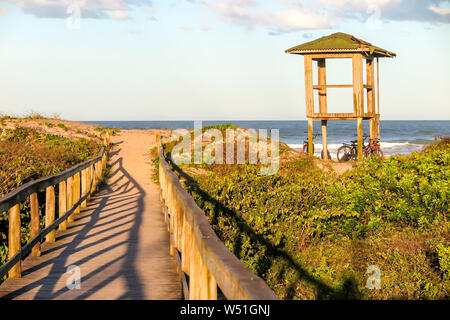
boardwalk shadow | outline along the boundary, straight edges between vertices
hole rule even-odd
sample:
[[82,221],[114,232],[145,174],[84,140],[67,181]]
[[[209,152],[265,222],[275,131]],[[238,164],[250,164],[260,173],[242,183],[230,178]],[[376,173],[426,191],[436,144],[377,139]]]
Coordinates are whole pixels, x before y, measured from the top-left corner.
[[[144,210],[144,203],[145,191],[122,166],[122,158],[118,158],[111,166],[113,171],[109,176],[109,182],[105,189],[101,190],[93,197],[87,208],[78,216],[73,224],[69,224],[67,231],[58,232],[55,245],[42,253],[41,262],[23,271],[23,276],[50,268],[47,275],[7,294],[1,299],[12,299],[19,296],[24,292],[32,290],[37,291],[34,299],[56,299],[60,298],[85,299],[107,287],[110,292],[116,290],[119,295],[116,299],[144,299],[143,288],[144,284],[140,278],[136,266],[136,262],[139,245],[139,231]],[[80,267],[81,273],[81,290],[69,290],[67,286],[61,286],[61,280],[63,276],[67,277],[67,268],[69,264]],[[57,256],[46,260],[44,255],[57,254]],[[111,285],[113,281],[120,282],[119,288]],[[88,289],[83,289],[83,283],[89,283]],[[83,267],[89,262],[90,268]]]

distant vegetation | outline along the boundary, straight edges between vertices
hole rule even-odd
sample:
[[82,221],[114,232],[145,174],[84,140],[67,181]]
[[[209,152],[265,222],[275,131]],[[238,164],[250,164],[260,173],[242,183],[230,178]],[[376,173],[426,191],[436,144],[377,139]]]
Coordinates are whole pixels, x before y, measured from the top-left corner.
[[56,125],[64,131],[68,131],[68,129],[63,123],[60,123]]
[[[45,176],[49,176],[60,172],[97,155],[100,151],[101,145],[91,140],[79,138],[73,140],[57,135],[42,133],[33,128],[21,127],[17,127],[13,129],[9,128],[3,129],[3,133],[0,137],[0,197],[28,182]],[[7,260],[8,213],[0,213],[0,266]],[[22,240],[23,244],[27,242],[30,236],[29,229],[29,202],[21,203],[22,235]],[[44,199],[40,199],[40,203],[44,204]]]
[[[341,175],[320,170],[308,155],[282,161],[278,174],[261,177],[258,165],[185,165],[180,168],[173,164],[173,169],[181,174],[186,187],[203,210],[218,236],[235,255],[255,273],[264,279],[281,299],[345,298],[368,299],[448,299],[450,288],[450,243],[448,213],[448,199],[450,175],[450,141],[445,139],[421,152],[406,156],[393,156],[385,160],[371,159],[356,168]],[[365,273],[370,265],[377,265],[381,272],[381,289],[370,290],[366,286],[369,275]],[[169,150],[173,143],[166,146]]]

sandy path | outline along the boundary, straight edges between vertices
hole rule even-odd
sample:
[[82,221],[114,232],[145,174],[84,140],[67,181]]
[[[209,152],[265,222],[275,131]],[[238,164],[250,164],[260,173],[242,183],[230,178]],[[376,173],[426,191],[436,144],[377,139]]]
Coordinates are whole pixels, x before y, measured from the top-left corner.
[[[9,279],[0,286],[0,298],[35,299],[181,299],[181,288],[179,278],[174,272],[174,260],[169,254],[169,236],[161,210],[158,186],[153,183],[151,177],[152,166],[147,152],[155,145],[155,130],[123,130],[116,136],[112,137],[112,142],[117,143],[110,156],[111,172],[107,187],[91,199],[88,206],[64,232],[58,231],[56,243],[44,243],[42,247],[43,253],[39,258],[29,257],[23,263],[23,277],[19,279]],[[69,290],[65,284],[71,275],[66,268],[71,265],[79,267],[81,278],[80,289]]]

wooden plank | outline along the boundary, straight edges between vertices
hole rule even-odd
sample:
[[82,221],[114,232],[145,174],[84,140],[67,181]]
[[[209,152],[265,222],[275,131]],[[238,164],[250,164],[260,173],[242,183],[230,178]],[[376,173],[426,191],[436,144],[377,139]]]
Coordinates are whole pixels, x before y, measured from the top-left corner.
[[[69,177],[67,180],[67,210],[69,210],[73,207],[74,201],[74,179],[73,177]],[[69,223],[74,221],[74,216],[73,214],[69,216],[67,220]]]
[[[67,185],[66,181],[63,181],[59,183],[59,198],[58,196],[59,204],[59,217],[62,217],[67,211]],[[65,221],[59,225],[59,230],[66,230],[67,226],[67,221]]]
[[[55,196],[54,187],[50,186],[46,188],[46,198],[45,219],[45,226],[47,227],[51,225],[54,222],[55,218]],[[55,240],[55,231],[51,231],[46,237],[46,241],[49,242],[54,242]]]
[[[87,170],[88,169],[84,169],[81,173],[81,184],[82,190],[81,192],[82,196],[86,195],[88,188]],[[81,206],[82,210],[84,208],[86,208],[87,202],[87,200],[86,200],[82,202]]]
[[319,85],[314,85],[312,89],[321,90],[325,88],[351,88],[354,86],[352,85],[343,85],[345,84],[339,85],[321,85],[319,81]]
[[[366,81],[368,86],[367,95],[367,113],[371,114],[375,114],[375,101],[374,78],[374,59],[366,59]],[[375,119],[373,118],[369,120],[369,125],[370,129],[369,130],[370,138],[373,139],[377,137],[376,130],[376,126]]]
[[322,136],[323,154],[323,159],[326,160],[330,160],[328,159],[328,155],[327,136],[327,120],[323,120],[321,121],[322,131]]
[[377,128],[377,138],[380,139],[380,83],[379,78],[380,80],[379,62],[379,58],[377,58],[377,112],[376,110],[377,118],[376,124]]
[[359,54],[354,54],[352,58],[353,80],[353,91],[354,109],[354,113],[359,117],[364,114],[364,98],[363,79],[362,56]]
[[[163,300],[181,298],[181,284],[178,277],[173,271],[174,260],[168,254],[168,236],[161,212],[157,186],[149,180],[148,174],[151,170],[151,165],[142,151],[151,149],[153,137],[147,133],[139,133],[133,144],[126,141],[120,146],[128,152],[115,154],[113,171],[114,175],[109,183],[108,188],[92,198],[87,210],[83,210],[68,230],[56,232],[56,243],[42,243],[42,257],[28,257],[22,263],[23,279],[7,279],[0,287],[0,299],[105,299],[109,300],[152,299]],[[66,268],[71,265],[78,265],[81,269],[81,289],[69,290],[66,285],[70,275]]]
[[357,142],[358,146],[357,147],[357,151],[358,161],[362,161],[363,159],[363,120],[362,118],[358,118],[357,121]]
[[[20,229],[21,224],[19,204],[16,205],[9,209],[9,218],[8,241],[8,258],[10,259],[14,257],[20,251],[21,247],[21,227]],[[15,266],[11,268],[8,274],[9,278],[21,278],[21,261],[19,260]]]
[[307,117],[308,117],[314,113],[314,106],[313,85],[313,79],[312,60],[310,56],[305,56],[304,58],[305,80],[305,93],[306,113]]
[[325,59],[322,59],[318,60],[318,80],[320,88],[319,93],[319,109],[320,113],[327,113],[327,96],[326,71],[326,61]]
[[309,118],[308,119],[308,152],[310,156],[313,156],[314,154],[313,134],[313,119]]
[[[37,195],[38,194],[34,193],[30,196],[31,214],[30,212],[31,218],[31,238],[33,238],[39,235],[40,231],[40,226],[39,205]],[[31,252],[31,256],[35,257],[39,257],[41,254],[40,246],[40,242],[39,242],[32,248]]]
[[[81,175],[80,173],[76,173],[74,176],[74,188],[73,203],[77,203],[79,200],[81,196]],[[77,206],[74,212],[74,215],[76,215],[80,213],[80,206]]]
[[346,53],[334,53],[331,52],[327,53],[313,53],[305,55],[305,57],[308,56],[315,60],[322,59],[335,59],[348,58],[352,58],[354,53],[350,52]]

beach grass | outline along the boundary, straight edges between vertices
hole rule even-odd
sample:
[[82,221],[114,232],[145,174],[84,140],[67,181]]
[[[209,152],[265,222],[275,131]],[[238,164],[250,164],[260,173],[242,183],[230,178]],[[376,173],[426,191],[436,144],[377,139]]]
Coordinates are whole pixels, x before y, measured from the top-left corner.
[[[339,175],[332,170],[323,171],[316,165],[317,159],[301,156],[282,161],[279,172],[272,176],[261,176],[258,165],[171,165],[181,176],[186,188],[203,210],[216,233],[229,249],[252,271],[263,278],[281,299],[448,299],[450,290],[449,263],[450,244],[448,214],[448,183],[450,176],[450,139],[444,139],[420,152],[405,156],[393,156],[386,160],[371,159],[351,170]],[[380,273],[381,289],[372,289],[366,284],[370,276],[370,266],[375,266]],[[169,156],[172,144],[166,145]]]

